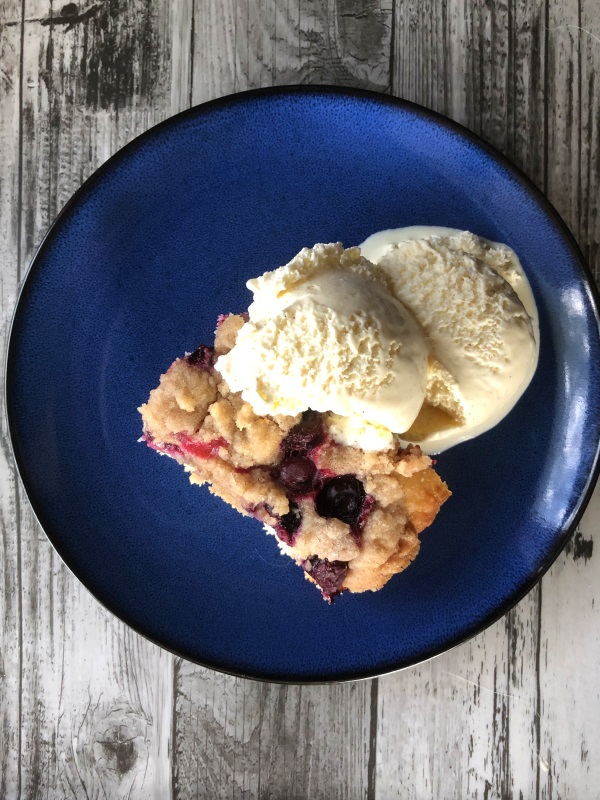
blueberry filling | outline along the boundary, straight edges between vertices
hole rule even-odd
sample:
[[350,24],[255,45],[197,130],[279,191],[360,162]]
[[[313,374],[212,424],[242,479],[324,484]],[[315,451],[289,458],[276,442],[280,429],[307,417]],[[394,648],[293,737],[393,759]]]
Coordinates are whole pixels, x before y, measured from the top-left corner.
[[315,556],[311,556],[302,563],[303,568],[312,578],[322,591],[323,597],[331,603],[333,597],[339,593],[348,572],[348,562],[340,561],[329,561]]
[[275,529],[278,538],[288,545],[293,547],[295,539],[295,535],[301,526],[302,520],[302,513],[298,505],[294,502],[290,500],[290,510],[284,515],[279,518],[279,522]]
[[[224,321],[233,316],[232,312],[218,315],[217,320],[217,329],[220,328]],[[244,321],[244,322],[248,322],[249,318],[248,312],[242,312],[236,316],[240,316]]]
[[353,475],[348,474],[327,479],[315,500],[315,505],[318,515],[327,518],[336,518],[351,526],[356,526],[359,521],[365,500],[367,494],[361,481]]
[[150,448],[164,454],[174,457],[183,455],[182,451],[176,444],[156,442],[150,433],[144,433],[142,438]]
[[214,348],[203,345],[200,345],[196,350],[186,357],[187,363],[202,370],[210,370],[214,365],[215,355]]
[[350,532],[356,543],[360,546],[365,525],[369,516],[372,511],[375,504],[375,499],[370,495],[366,495],[361,512],[356,522],[351,527]]
[[288,489],[297,494],[309,492],[313,486],[313,482],[317,472],[316,466],[310,459],[300,456],[290,456],[281,462],[278,472],[279,481]]
[[220,448],[228,448],[228,441],[221,437],[208,441],[201,441],[180,432],[177,436],[181,444],[181,447],[185,453],[203,459],[214,457],[218,457]]
[[300,422],[292,428],[284,439],[281,446],[283,450],[288,456],[297,455],[304,455],[310,450],[322,442],[324,435],[322,418],[320,414],[311,410],[306,410],[302,415]]

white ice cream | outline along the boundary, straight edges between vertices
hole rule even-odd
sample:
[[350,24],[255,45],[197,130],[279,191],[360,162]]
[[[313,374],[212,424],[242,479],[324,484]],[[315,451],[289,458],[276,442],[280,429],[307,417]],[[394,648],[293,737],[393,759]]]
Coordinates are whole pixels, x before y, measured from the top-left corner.
[[537,366],[540,330],[532,292],[516,254],[509,247],[448,228],[415,227],[378,232],[357,248],[344,249],[341,244],[320,244],[302,250],[289,264],[247,282],[255,298],[249,309],[249,321],[241,328],[234,348],[215,364],[234,392],[239,390],[257,413],[294,415],[307,409],[328,413],[329,432],[338,442],[368,450],[386,450],[397,443],[419,443],[425,452],[435,453],[485,432],[509,413],[530,382]]
[[358,248],[345,249],[339,244],[318,244],[311,248],[305,248],[287,265],[247,282],[255,297],[249,308],[249,321],[241,328],[234,349],[217,360],[216,367],[234,391],[239,391],[256,413],[293,415],[307,409],[333,413],[332,423],[354,440],[360,439],[373,450],[394,446],[391,432],[403,431],[410,427],[422,407],[427,383],[428,351],[424,336],[414,318],[391,293],[390,280],[383,271],[361,257]]
[[486,241],[469,233],[445,228],[425,228],[420,226],[380,232],[368,238],[361,246],[362,255],[381,266],[390,279],[394,296],[413,313],[425,335],[430,353],[426,401],[418,417],[401,438],[419,444],[427,452],[438,452],[489,430],[509,413],[529,384],[537,366],[539,347],[539,326],[533,294],[516,254],[505,245]]

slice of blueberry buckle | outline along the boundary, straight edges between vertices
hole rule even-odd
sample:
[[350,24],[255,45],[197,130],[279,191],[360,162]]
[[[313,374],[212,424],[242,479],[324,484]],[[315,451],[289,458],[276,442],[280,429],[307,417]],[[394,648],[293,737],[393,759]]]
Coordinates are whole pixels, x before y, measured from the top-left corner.
[[304,569],[305,576],[319,587],[328,602],[343,591],[358,592],[380,589],[392,576],[406,568],[419,552],[419,533],[431,523],[450,493],[418,446],[371,453],[335,443],[328,432],[328,415],[309,410],[298,416],[258,416],[239,394],[231,391],[214,366],[217,357],[230,350],[245,319],[243,315],[220,316],[214,348],[201,346],[188,356],[175,360],[140,410],[144,424],[142,439],[153,449],[180,462],[190,474],[191,483],[208,484],[210,491],[245,515],[257,517],[269,533],[276,535],[280,549]]

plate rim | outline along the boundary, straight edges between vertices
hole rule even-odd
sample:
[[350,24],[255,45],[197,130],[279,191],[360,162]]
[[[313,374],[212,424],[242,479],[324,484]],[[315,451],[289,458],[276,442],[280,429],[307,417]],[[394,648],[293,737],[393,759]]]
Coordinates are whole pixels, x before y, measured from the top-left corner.
[[200,660],[197,656],[167,645],[141,625],[133,624],[115,610],[112,602],[103,599],[99,588],[92,589],[80,578],[50,525],[44,523],[44,512],[27,477],[25,461],[16,444],[16,409],[13,377],[16,366],[15,328],[23,311],[34,277],[40,272],[45,251],[59,230],[62,222],[72,208],[112,169],[131,152],[161,131],[208,112],[264,97],[311,95],[323,99],[334,96],[366,100],[409,112],[437,126],[443,127],[476,146],[512,176],[546,214],[573,254],[580,270],[583,285],[588,294],[600,340],[600,293],[593,275],[573,234],[552,203],[523,171],[477,134],[441,113],[405,99],[364,89],[325,84],[293,84],[285,86],[272,86],[231,93],[196,105],[170,116],[145,130],[110,156],[79,186],[54,218],[33,255],[18,290],[9,326],[4,361],[4,380],[9,446],[18,475],[36,520],[54,550],[67,568],[101,606],[143,638],[175,656],[220,673],[249,680],[286,685],[325,685],[367,680],[400,672],[422,664],[467,642],[494,624],[519,603],[537,584],[554,563],[575,531],[588,505],[600,474],[600,435],[597,442],[592,466],[569,523],[562,531],[555,546],[539,568],[526,582],[523,588],[513,593],[498,607],[464,632],[440,646],[432,647],[413,660],[400,659],[394,666],[378,669],[359,669],[338,673],[334,677],[318,676],[283,676],[263,671],[257,674],[229,667],[212,660]]

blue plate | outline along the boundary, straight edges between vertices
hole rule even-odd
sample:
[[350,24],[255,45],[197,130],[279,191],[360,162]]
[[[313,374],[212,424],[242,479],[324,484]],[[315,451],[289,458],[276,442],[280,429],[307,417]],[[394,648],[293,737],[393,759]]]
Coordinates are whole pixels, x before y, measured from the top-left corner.
[[[187,658],[222,671],[269,680],[318,682],[378,675],[436,655],[488,626],[530,589],[559,552],[581,514],[595,481],[599,438],[600,344],[595,292],[577,246],[554,210],[517,170],[466,130],[416,105],[368,93],[307,87],[251,92],[208,103],[158,125],[123,149],[89,179],[63,210],[36,255],[19,298],[9,346],[7,380],[10,430],[18,468],[37,517],[63,560],[104,605],[143,635]],[[139,444],[140,420],[137,409],[174,357],[212,339],[217,314],[246,309],[250,299],[245,280],[288,261],[303,245],[340,240],[351,246],[377,230],[416,224],[440,225],[470,230],[515,248],[530,278],[540,311],[541,355],[536,377],[514,411],[494,430],[439,456],[437,468],[454,493],[424,537],[418,560],[377,594],[344,595],[329,608],[256,521],[243,518],[205,490],[190,486],[182,467]]]

